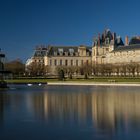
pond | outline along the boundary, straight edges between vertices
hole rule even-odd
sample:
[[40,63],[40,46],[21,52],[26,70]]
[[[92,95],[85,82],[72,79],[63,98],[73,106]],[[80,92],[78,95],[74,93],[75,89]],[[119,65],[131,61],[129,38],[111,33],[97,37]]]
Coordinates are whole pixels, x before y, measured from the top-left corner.
[[0,91],[0,139],[3,140],[23,140],[27,139],[34,140],[96,140],[130,140],[135,139],[139,140],[140,138],[140,87],[124,87],[102,86],[33,86],[29,87],[25,85],[15,85],[7,90]]

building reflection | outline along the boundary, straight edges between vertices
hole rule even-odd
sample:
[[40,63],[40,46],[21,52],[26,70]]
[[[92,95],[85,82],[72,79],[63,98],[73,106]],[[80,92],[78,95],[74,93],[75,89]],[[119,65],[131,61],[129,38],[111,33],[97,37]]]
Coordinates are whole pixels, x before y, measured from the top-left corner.
[[9,98],[7,94],[5,93],[2,92],[4,91],[1,91],[0,96],[0,125],[3,125],[4,121],[3,123],[4,119],[4,115],[5,109],[9,103]]
[[91,99],[89,95],[87,94],[51,94],[45,93],[38,96],[31,97],[32,102],[33,110],[37,116],[45,119],[48,121],[60,121],[60,123],[67,121],[77,122],[84,123],[87,119],[89,115],[89,110],[91,107]]
[[107,92],[106,90],[106,93],[73,93],[69,94],[61,93],[55,94],[57,93],[51,93],[51,94],[46,92],[38,95],[38,96],[32,94],[30,98],[30,107],[31,111],[35,114],[35,116],[52,123],[52,122],[56,121],[61,124],[65,122],[66,121],[68,121],[72,123],[85,124],[88,122],[92,124],[96,129],[96,130],[100,129],[101,130],[107,130],[113,132],[118,130],[125,129],[127,133],[131,128],[135,129],[140,128],[140,94],[138,93],[114,93],[113,91]]
[[132,128],[135,129],[137,128],[137,125],[140,129],[140,94],[136,93],[108,93],[104,94],[102,93],[100,94],[93,94],[92,99],[92,116],[95,127],[100,129],[115,130],[125,129],[127,133],[127,131]]

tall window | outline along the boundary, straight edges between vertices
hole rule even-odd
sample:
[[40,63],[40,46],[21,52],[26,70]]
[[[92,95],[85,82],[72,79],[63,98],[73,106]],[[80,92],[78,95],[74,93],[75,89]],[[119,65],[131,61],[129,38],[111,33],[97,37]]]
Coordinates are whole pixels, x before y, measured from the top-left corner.
[[76,66],[78,66],[78,60],[76,60]]
[[50,67],[52,64],[52,60],[50,60]]
[[68,60],[65,60],[65,66],[69,65],[68,64]]
[[60,66],[62,66],[62,60],[60,60]]
[[87,66],[89,62],[87,61],[89,60],[86,60],[86,64]]
[[55,67],[57,64],[57,60],[55,58],[54,63]]
[[81,66],[83,66],[83,60],[81,60]]
[[73,60],[71,60],[71,66],[73,66]]

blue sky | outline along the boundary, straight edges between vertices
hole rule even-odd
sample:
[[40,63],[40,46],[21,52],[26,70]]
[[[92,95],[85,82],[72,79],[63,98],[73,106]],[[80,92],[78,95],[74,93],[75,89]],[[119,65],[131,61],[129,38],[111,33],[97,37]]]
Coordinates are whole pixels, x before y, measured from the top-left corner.
[[130,37],[140,34],[140,0],[0,0],[0,47],[6,54],[8,59],[10,60],[18,58],[22,59],[24,61],[31,56],[36,45],[40,44],[63,45],[77,45],[84,44],[89,46],[92,45],[92,41],[94,36],[96,36],[99,32],[102,33],[105,28],[110,28],[112,32],[115,32],[123,38],[127,35]]

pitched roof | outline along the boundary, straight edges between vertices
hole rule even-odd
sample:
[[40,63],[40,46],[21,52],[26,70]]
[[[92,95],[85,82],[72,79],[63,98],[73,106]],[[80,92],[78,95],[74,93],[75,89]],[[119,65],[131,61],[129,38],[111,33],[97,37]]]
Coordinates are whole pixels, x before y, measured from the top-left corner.
[[140,49],[140,44],[135,44],[131,45],[125,46],[120,46],[118,47],[114,50],[111,52],[123,51],[136,50]]
[[[53,56],[55,52],[56,53],[59,55],[60,51],[62,51],[62,53],[66,53],[64,52],[70,53],[71,50],[74,54],[78,52],[78,48],[81,46],[50,46],[48,50],[50,51],[48,51],[48,55],[49,55]],[[91,49],[91,47],[86,47],[86,51],[89,52],[91,52],[92,47]]]
[[140,37],[137,36],[132,38],[131,39],[129,43],[129,45],[136,44],[140,44]]

